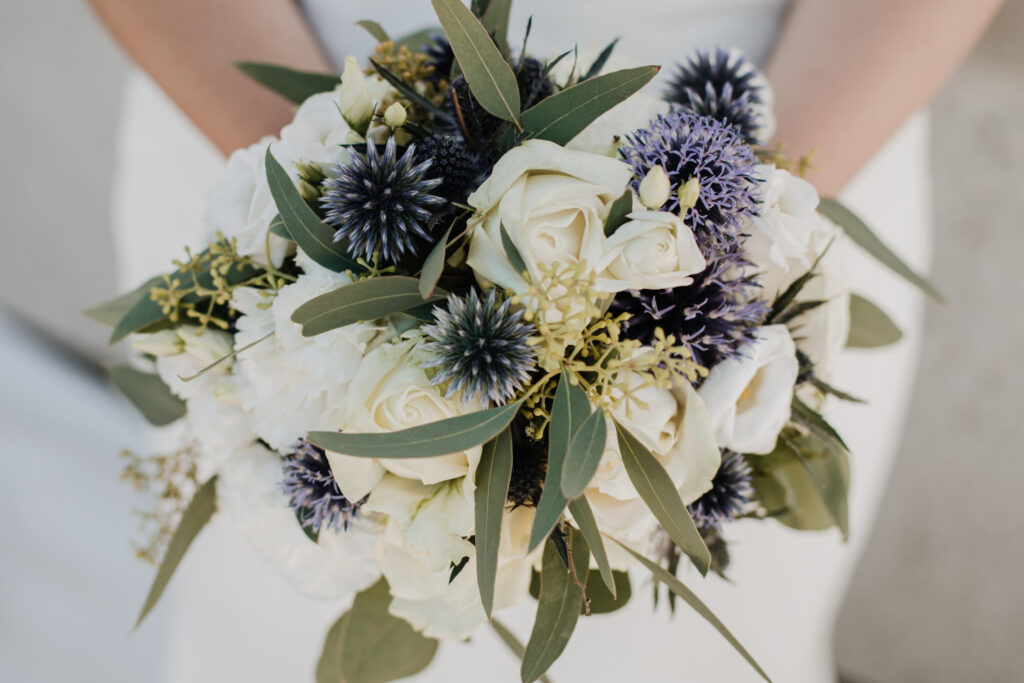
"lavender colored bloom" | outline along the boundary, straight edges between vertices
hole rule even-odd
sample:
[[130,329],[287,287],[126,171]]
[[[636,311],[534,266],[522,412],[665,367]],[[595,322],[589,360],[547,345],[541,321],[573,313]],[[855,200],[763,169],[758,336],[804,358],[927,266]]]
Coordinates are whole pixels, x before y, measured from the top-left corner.
[[753,150],[732,127],[713,118],[685,112],[672,112],[651,122],[648,127],[637,130],[626,136],[621,152],[634,171],[633,189],[638,191],[639,183],[653,166],[663,166],[670,179],[671,195],[661,209],[675,213],[679,211],[678,189],[690,178],[696,178],[701,186],[696,204],[682,217],[693,230],[704,255],[709,260],[738,249],[741,237],[740,226],[743,220],[755,215],[758,198],[758,181],[754,175],[756,160]]
[[318,447],[303,440],[284,461],[284,477],[281,484],[282,490],[289,499],[289,504],[296,512],[301,523],[316,534],[324,527],[339,531],[346,530],[352,519],[358,515],[359,509],[366,499],[355,502],[349,501],[342,493],[334,477],[324,451]]
[[429,159],[416,163],[415,145],[409,145],[399,158],[394,137],[389,137],[382,155],[374,143],[367,143],[365,154],[353,150],[347,163],[339,162],[334,165],[335,176],[324,181],[321,203],[326,210],[326,222],[335,228],[335,241],[347,240],[349,254],[371,262],[376,253],[384,264],[397,265],[406,257],[416,255],[422,246],[432,241],[428,229],[435,219],[434,212],[444,205],[444,199],[432,193],[443,180],[426,176],[433,162]]
[[753,488],[751,482],[751,468],[743,456],[734,452],[724,450],[721,465],[712,482],[712,488],[687,508],[699,529],[720,528],[722,523],[733,520],[737,515],[742,514],[753,494]]
[[765,121],[766,99],[766,82],[756,66],[737,50],[729,51],[720,47],[713,50],[695,50],[680,64],[666,94],[666,99],[681,106],[685,110],[695,114],[709,116],[734,127],[743,138],[752,144],[762,144],[766,142],[762,137]]

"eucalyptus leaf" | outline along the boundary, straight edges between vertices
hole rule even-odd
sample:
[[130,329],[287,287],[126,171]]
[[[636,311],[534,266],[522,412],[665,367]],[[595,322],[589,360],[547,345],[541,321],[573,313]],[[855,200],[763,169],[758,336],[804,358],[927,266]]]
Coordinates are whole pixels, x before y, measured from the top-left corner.
[[[409,34],[400,38],[395,41],[396,50],[404,46],[414,53],[421,52],[423,47],[433,42],[433,36],[442,33],[441,27],[429,27]],[[441,74],[442,76],[447,77],[447,74]]]
[[548,428],[548,461],[544,484],[538,504],[530,537],[529,547],[530,551],[537,547],[551,532],[560,517],[568,502],[561,490],[561,476],[563,464],[572,436],[590,413],[590,406],[585,392],[580,386],[571,384],[568,375],[562,374],[559,379],[552,407],[551,419]]
[[585,497],[581,497],[569,502],[569,509],[575,522],[587,543],[598,567],[599,575],[613,598],[616,594],[616,583],[604,545],[600,531],[589,503]]
[[498,562],[502,520],[511,477],[513,460],[512,442],[510,430],[506,428],[496,437],[485,444],[475,477],[476,489],[475,498],[475,539],[477,576],[479,591],[485,612],[489,618],[492,611]]
[[792,417],[793,421],[805,427],[832,450],[847,453],[849,448],[836,430],[817,412],[808,406],[799,398],[794,396],[792,404]]
[[508,234],[503,223],[500,226],[500,232],[503,248],[510,264],[516,272],[522,275],[527,272],[527,267],[523,258],[520,252]]
[[150,288],[163,282],[163,277],[157,276],[149,280],[137,288],[104,303],[86,310],[84,314],[96,322],[112,328],[125,318],[129,311],[141,301],[149,297]]
[[[517,658],[521,659],[525,651],[525,647],[508,627],[496,619],[491,619],[491,625],[499,637]],[[553,683],[546,675],[542,675],[539,679],[542,683]]]
[[600,116],[638,91],[658,73],[660,66],[645,66],[615,72],[595,77],[572,86],[543,100],[522,114],[523,129],[537,138],[551,141],[563,146],[569,142]]
[[367,31],[379,43],[384,43],[391,40],[388,34],[379,23],[371,20],[360,20],[355,23],[355,25],[360,27]]
[[446,419],[393,432],[381,433],[348,433],[316,431],[308,433],[307,440],[320,447],[333,452],[355,456],[389,459],[396,458],[423,458],[440,456],[463,451],[489,441],[508,426],[521,406],[522,400],[509,404]]
[[509,52],[508,34],[510,13],[512,0],[491,0],[481,19],[482,25],[493,37],[500,50],[506,53]]
[[853,293],[850,297],[850,329],[846,346],[854,348],[875,348],[890,345],[899,341],[903,336],[901,331],[888,315],[872,302]]
[[631,189],[627,187],[624,193],[611,204],[604,226],[604,235],[611,236],[620,227],[628,221],[628,214],[632,211],[633,201],[633,194]]
[[443,273],[447,244],[452,229],[451,225],[433,248],[425,260],[420,275],[418,288],[422,300],[430,300],[438,281]]
[[346,612],[331,626],[327,633],[319,660],[315,672],[315,683],[341,683],[341,643],[348,626],[350,612]]
[[616,38],[607,46],[600,53],[586,73],[581,76],[578,82],[583,82],[599,75],[610,57],[620,38]]
[[270,233],[284,239],[292,241],[292,237],[288,232],[279,213],[271,222],[269,228]]
[[618,610],[626,606],[632,595],[631,585],[628,573],[624,571],[613,571],[613,582],[614,592],[610,591],[606,583],[599,573],[591,570],[586,581],[588,597],[592,614],[607,614]]
[[818,211],[840,226],[853,242],[862,248],[888,268],[919,288],[936,301],[944,302],[943,298],[936,287],[926,278],[915,272],[872,232],[865,222],[847,207],[835,199],[821,198]]
[[[544,674],[563,652],[575,627],[583,597],[583,589],[574,582],[573,578],[558,556],[553,544],[548,542],[543,551],[540,589],[536,616],[531,635],[525,649],[521,670],[521,680],[525,683],[531,683]],[[574,529],[570,529],[571,541],[575,568],[578,576],[586,577],[589,552],[581,534]]]
[[216,509],[216,475],[202,485],[197,491],[182,515],[181,519],[171,538],[165,554],[135,625],[137,628],[157,603],[186,552],[195,538],[212,516]]
[[848,490],[848,473],[845,468],[845,454],[828,452],[821,457],[810,460],[804,458],[799,449],[794,447],[793,451],[800,464],[808,474],[829,515],[841,533],[844,541],[849,539]]
[[380,76],[396,89],[400,95],[424,111],[430,113],[436,118],[452,120],[451,114],[438,106],[417,91],[399,76],[389,69],[374,59],[370,59],[371,64]]
[[339,75],[301,71],[271,64],[254,62],[238,62],[237,68],[254,80],[269,89],[296,104],[301,104],[312,95],[333,90],[341,84]]
[[181,399],[174,395],[160,377],[155,374],[143,372],[128,366],[116,366],[109,369],[108,373],[112,382],[131,402],[150,423],[156,426],[165,426],[183,417],[186,413],[186,405]]
[[658,564],[623,544],[618,544],[646,567],[652,574],[654,579],[664,584],[677,596],[687,604],[718,631],[730,644],[754,669],[759,675],[767,681],[771,680],[765,672],[756,661],[714,613],[691,591],[676,577]]
[[640,441],[625,428],[616,422],[617,437],[624,468],[635,488],[670,537],[693,562],[702,576],[707,574],[711,563],[711,555],[669,475],[661,464]]
[[269,146],[265,158],[265,164],[268,186],[286,229],[291,237],[307,255],[319,264],[330,270],[337,272],[351,271],[357,274],[365,269],[348,256],[344,244],[334,241],[334,231],[321,220],[302,198],[288,174],[273,156]]
[[[311,337],[358,322],[373,320],[423,305],[424,299],[420,292],[419,279],[405,276],[383,276],[356,281],[315,297],[296,308],[291,317],[292,322],[302,325],[302,336]],[[443,300],[447,294],[440,290],[427,299],[427,304]]]
[[562,466],[561,487],[563,495],[569,500],[575,499],[581,495],[596,471],[605,447],[607,429],[604,412],[600,408],[589,415],[572,437]]
[[483,108],[496,117],[511,122],[520,129],[519,118],[521,103],[517,80],[512,70],[482,24],[460,0],[432,0],[432,4],[451,45],[457,61],[471,91]]

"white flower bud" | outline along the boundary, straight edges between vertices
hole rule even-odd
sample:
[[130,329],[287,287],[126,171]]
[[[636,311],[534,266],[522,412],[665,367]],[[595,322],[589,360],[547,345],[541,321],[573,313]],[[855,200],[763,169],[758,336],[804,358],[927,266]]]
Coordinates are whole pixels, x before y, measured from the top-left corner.
[[669,177],[662,166],[653,166],[639,184],[639,197],[643,205],[650,209],[659,209],[669,199],[671,187]]
[[387,126],[393,129],[402,127],[407,122],[407,113],[405,108],[398,102],[394,102],[385,110],[384,117],[384,121]]
[[698,178],[695,176],[687,180],[680,189],[678,193],[679,203],[679,214],[682,218],[688,210],[696,205],[700,196],[700,184]]
[[184,342],[172,328],[148,334],[139,335],[132,341],[131,346],[137,350],[158,357],[172,356],[182,353],[185,347]]
[[361,133],[365,133],[373,113],[373,101],[368,91],[364,75],[359,67],[357,59],[353,56],[348,56],[346,60],[340,90],[340,109],[343,117],[353,129]]

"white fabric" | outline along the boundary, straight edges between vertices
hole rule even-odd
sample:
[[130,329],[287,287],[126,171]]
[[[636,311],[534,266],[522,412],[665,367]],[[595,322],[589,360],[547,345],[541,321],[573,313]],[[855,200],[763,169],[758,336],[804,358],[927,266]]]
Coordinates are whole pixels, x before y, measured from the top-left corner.
[[[878,302],[905,331],[905,340],[890,350],[851,352],[841,361],[835,385],[872,401],[868,406],[837,405],[829,415],[852,447],[851,542],[843,546],[836,532],[796,533],[772,522],[743,521],[727,528],[733,558],[732,583],[685,574],[683,578],[733,630],[777,681],[820,683],[834,679],[830,640],[834,616],[858,555],[865,542],[896,451],[917,360],[923,302],[912,288],[855,250],[848,258],[854,289]],[[160,606],[172,619],[161,680],[171,683],[242,680],[250,683],[311,680],[324,632],[346,606],[313,602],[298,595],[265,568],[221,518],[202,534],[175,580],[178,591]],[[116,235],[126,287],[162,270],[201,229],[201,193],[215,181],[221,160],[149,81],[139,75],[130,87],[126,104],[115,205]],[[600,47],[621,34],[620,54],[669,65],[693,46],[738,45],[760,62],[767,56],[786,9],[782,0],[665,0],[624,4],[619,0],[517,0],[513,11],[510,36],[514,48],[529,14],[534,18],[529,50],[545,55],[573,47]],[[648,581],[637,571],[632,605],[613,616],[581,619],[571,645],[551,672],[556,680],[737,682],[758,680],[751,670],[709,626],[682,607],[672,619],[663,609],[652,615]],[[925,268],[930,255],[926,116],[918,115],[901,130],[853,182],[843,197],[913,266]],[[435,23],[426,1],[367,4],[352,0],[310,0],[304,4],[311,23],[338,65],[346,54],[368,55],[373,41],[352,24],[361,18],[376,19],[396,36]],[[517,681],[518,664],[493,635],[484,628],[470,643],[443,644],[436,660],[416,681]],[[531,603],[501,615],[525,641],[533,615]]]

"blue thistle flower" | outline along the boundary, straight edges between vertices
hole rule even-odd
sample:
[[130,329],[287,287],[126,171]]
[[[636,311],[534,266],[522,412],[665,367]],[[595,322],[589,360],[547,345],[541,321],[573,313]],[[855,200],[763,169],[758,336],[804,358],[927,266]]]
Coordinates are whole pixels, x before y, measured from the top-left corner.
[[434,218],[433,212],[444,204],[443,198],[431,193],[443,180],[426,176],[433,162],[429,159],[415,163],[415,145],[409,145],[399,158],[394,137],[389,137],[382,155],[375,144],[367,143],[365,154],[352,150],[348,163],[338,162],[333,166],[335,176],[324,181],[321,203],[326,210],[326,222],[336,229],[334,240],[348,240],[347,250],[350,255],[372,262],[375,252],[386,265],[397,265],[406,257],[416,255],[422,246],[432,241],[428,229]]
[[619,293],[614,300],[610,310],[614,313],[628,313],[631,317],[622,324],[623,335],[649,345],[654,341],[656,328],[660,328],[690,350],[696,362],[708,368],[727,358],[734,356],[743,345],[752,340],[758,325],[763,323],[770,311],[768,302],[757,298],[760,288],[738,251],[713,259],[704,271],[694,276],[691,285],[663,290],[631,290]]
[[764,144],[763,133],[766,109],[766,83],[756,66],[738,50],[729,51],[719,47],[712,51],[695,49],[682,63],[677,65],[677,73],[669,85],[666,99],[695,114],[709,116],[734,127],[745,140],[752,144]]
[[683,218],[693,230],[706,258],[737,249],[741,235],[739,227],[744,219],[755,215],[758,198],[758,182],[754,176],[756,160],[753,150],[733,128],[715,119],[686,112],[672,112],[653,121],[646,127],[627,135],[620,151],[634,171],[633,189],[638,191],[640,181],[653,166],[662,166],[670,177],[671,196],[661,210],[679,213],[678,189],[690,178],[698,178],[700,193],[696,205],[688,210]]
[[464,202],[467,196],[480,184],[481,177],[490,169],[481,163],[478,156],[461,137],[439,133],[422,139],[417,149],[417,159],[432,161],[431,174],[443,180],[437,189],[437,193],[452,201]]
[[433,33],[429,36],[430,42],[421,46],[420,51],[427,56],[425,66],[433,67],[433,71],[425,80],[434,83],[438,83],[449,78],[455,59],[454,52],[446,36],[441,33]]
[[423,366],[440,369],[430,382],[434,385],[448,383],[445,398],[460,392],[465,402],[477,397],[487,405],[502,405],[523,387],[535,365],[536,354],[527,341],[535,332],[533,325],[522,321],[523,311],[509,311],[509,299],[499,302],[497,289],[491,289],[482,300],[473,289],[466,297],[449,297],[446,309],[434,307],[435,323],[421,328],[429,341],[422,348],[433,356]]
[[687,507],[697,526],[703,529],[712,528],[719,529],[723,522],[730,521],[743,512],[753,493],[751,481],[751,469],[744,456],[724,449],[720,467],[713,479],[711,489],[693,503]]
[[352,519],[357,516],[360,508],[367,498],[354,502],[348,500],[342,493],[334,477],[324,451],[305,440],[299,442],[295,450],[284,462],[284,477],[281,484],[282,490],[289,499],[289,505],[295,510],[303,526],[311,528],[314,534],[324,527],[340,531],[346,530]]

